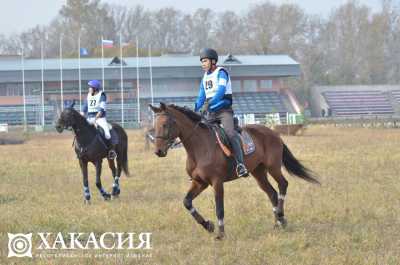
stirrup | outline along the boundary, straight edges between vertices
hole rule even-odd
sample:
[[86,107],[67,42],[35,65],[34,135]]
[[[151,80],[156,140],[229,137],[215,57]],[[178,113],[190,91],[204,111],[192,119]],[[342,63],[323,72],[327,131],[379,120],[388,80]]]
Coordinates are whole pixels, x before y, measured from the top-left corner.
[[109,150],[108,155],[108,159],[111,160],[115,160],[113,159],[117,158],[117,154],[115,150],[114,149],[110,149],[112,150]]
[[248,177],[249,175],[249,173],[247,169],[244,164],[240,163],[238,163],[236,167],[236,172],[238,177]]

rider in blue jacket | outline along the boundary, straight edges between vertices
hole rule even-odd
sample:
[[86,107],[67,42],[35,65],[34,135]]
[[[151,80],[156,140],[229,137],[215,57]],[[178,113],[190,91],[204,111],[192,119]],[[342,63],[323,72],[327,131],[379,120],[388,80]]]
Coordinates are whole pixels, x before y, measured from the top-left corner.
[[248,177],[248,171],[244,164],[243,155],[239,136],[234,127],[232,103],[232,90],[230,76],[226,69],[223,68],[216,65],[218,61],[218,54],[214,49],[206,48],[201,50],[200,55],[200,60],[205,73],[200,84],[199,93],[198,97],[195,103],[195,111],[203,110],[208,112],[208,119],[220,121],[231,142],[237,164],[236,172],[239,177]]

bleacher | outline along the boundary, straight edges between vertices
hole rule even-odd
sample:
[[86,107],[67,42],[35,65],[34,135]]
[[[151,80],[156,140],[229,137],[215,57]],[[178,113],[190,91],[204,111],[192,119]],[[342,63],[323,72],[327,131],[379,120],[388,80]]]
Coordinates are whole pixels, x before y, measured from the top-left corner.
[[[10,105],[6,106],[2,106],[0,109],[0,123],[3,123],[11,125],[19,125],[23,124],[24,118],[24,111],[23,106],[19,105]],[[42,114],[42,106],[37,105],[33,105],[27,104],[26,107],[26,114],[27,124],[33,125],[37,124],[41,124]],[[45,105],[45,124],[52,124],[54,121],[54,107],[50,105]]]
[[400,90],[392,90],[391,93],[393,97],[396,101],[396,102],[400,104]]
[[[240,93],[235,93],[233,99],[233,107],[236,114],[241,114],[252,113],[256,114],[277,113],[284,113],[288,112],[288,107],[284,104],[282,96],[277,92],[273,91],[271,92],[262,92]],[[186,106],[193,109],[196,97],[158,97],[153,99],[156,105],[160,102],[163,102],[167,104],[173,104],[181,106]],[[150,99],[144,99],[146,103],[150,103]]]
[[[235,93],[233,98],[235,114],[238,115],[253,113],[257,118],[265,118],[265,114],[270,113],[279,113],[282,121],[286,120],[286,113],[291,111],[285,104],[283,98],[284,96],[274,91],[269,92]],[[19,105],[13,106],[2,106],[0,109],[0,123],[6,123],[12,125],[23,124],[23,106]],[[153,102],[157,104],[160,102],[193,108],[196,97],[156,97]],[[124,99],[124,122],[133,122],[137,121],[137,103],[136,98]],[[114,100],[107,105],[107,116],[109,121],[114,122],[121,123],[121,113],[122,109],[120,100]],[[40,105],[27,105],[27,124],[41,124],[41,120],[42,110]],[[56,104],[54,101],[52,105],[45,105],[45,122],[49,125],[54,123],[56,112]],[[143,120],[149,107],[147,107],[151,100],[149,97],[140,99],[142,118]],[[75,108],[80,109],[77,105]]]
[[389,115],[394,114],[394,110],[390,101],[388,94],[380,90],[333,90],[331,91],[326,91],[322,92],[322,96],[323,95],[331,111],[333,116],[375,115]]

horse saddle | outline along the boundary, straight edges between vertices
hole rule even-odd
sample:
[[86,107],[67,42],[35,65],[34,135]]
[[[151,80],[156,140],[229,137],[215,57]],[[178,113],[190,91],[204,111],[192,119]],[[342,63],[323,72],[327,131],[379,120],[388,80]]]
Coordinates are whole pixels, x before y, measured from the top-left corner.
[[[224,153],[225,155],[229,157],[233,155],[232,146],[230,142],[229,138],[224,129],[221,125],[220,123],[213,123],[213,124],[212,128],[215,134],[217,141],[218,144]],[[236,118],[234,120],[234,127],[235,129],[238,133],[240,137],[242,150],[244,155],[248,155],[253,153],[255,150],[255,144],[252,138],[248,132],[240,127]]]
[[[108,129],[109,127],[111,137],[110,142],[111,144],[115,145],[119,144],[119,138],[117,133],[113,127],[112,124],[108,123]],[[100,126],[95,127],[97,128],[98,135],[100,135],[102,139],[102,140],[106,141],[105,134],[103,128]]]

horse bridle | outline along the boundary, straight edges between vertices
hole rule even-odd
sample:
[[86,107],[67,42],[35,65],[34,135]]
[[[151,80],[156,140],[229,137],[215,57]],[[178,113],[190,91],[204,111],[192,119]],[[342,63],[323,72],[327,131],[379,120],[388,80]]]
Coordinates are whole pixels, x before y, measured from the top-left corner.
[[174,119],[172,118],[170,114],[166,113],[160,113],[155,115],[158,116],[167,116],[168,118],[166,125],[167,123],[167,134],[164,133],[164,135],[155,135],[154,138],[157,139],[161,139],[167,141],[167,149],[175,147],[182,143],[182,144],[193,136],[194,132],[198,127],[201,122],[202,121],[198,121],[195,126],[192,130],[188,137],[177,142],[175,142],[175,139],[177,138],[173,138],[172,139],[171,134],[172,123],[176,123]]

